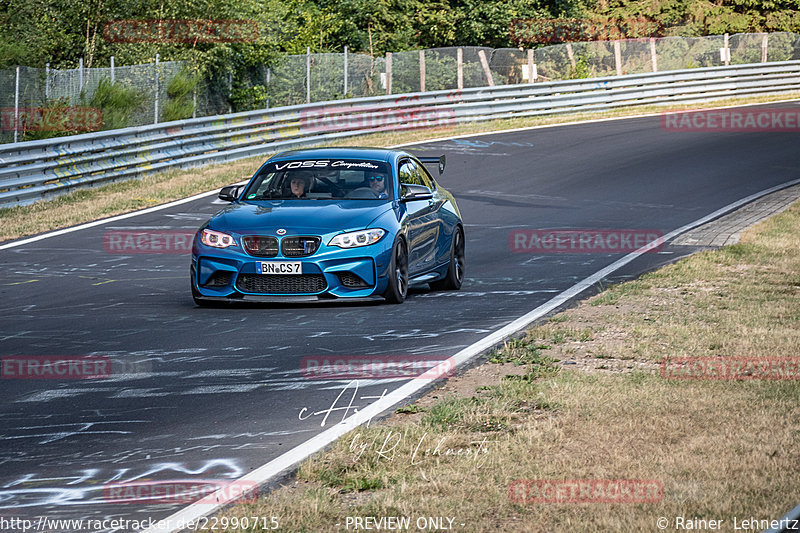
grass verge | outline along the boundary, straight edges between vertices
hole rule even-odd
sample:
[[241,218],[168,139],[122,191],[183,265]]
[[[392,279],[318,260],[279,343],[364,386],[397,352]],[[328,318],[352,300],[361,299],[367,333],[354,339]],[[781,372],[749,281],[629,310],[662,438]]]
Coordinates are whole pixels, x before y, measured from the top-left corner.
[[[81,189],[53,200],[38,202],[31,205],[0,209],[0,242],[11,240],[158,205],[206,191],[213,190],[249,178],[270,154],[234,162],[187,170],[175,170],[146,177],[89,189]],[[578,121],[659,113],[666,109],[662,105],[614,109],[610,111],[500,120],[413,131],[393,132],[366,135],[329,144],[333,146],[357,145],[384,147],[441,137]],[[713,107],[766,102],[800,97],[800,94],[727,99],[716,101],[708,105]],[[698,104],[668,107],[673,110],[698,108]]]
[[[679,356],[710,358],[799,356],[800,344],[800,203],[744,232],[738,245],[700,253],[629,282],[616,285],[527,331],[526,336],[491,354],[488,362],[452,379],[383,422],[357,429],[336,442],[331,449],[304,462],[293,480],[254,503],[232,506],[220,515],[230,521],[233,517],[276,516],[283,531],[354,531],[355,518],[409,517],[412,530],[437,530],[426,517],[452,518],[453,531],[659,531],[658,519],[666,520],[667,530],[688,529],[711,530],[700,520],[721,520],[716,531],[760,531],[766,525],[744,521],[776,519],[798,504],[796,472],[800,457],[800,381],[664,380],[658,370],[659,362]],[[657,501],[646,503],[521,503],[510,498],[509,487],[517,480],[654,480],[664,488]]]

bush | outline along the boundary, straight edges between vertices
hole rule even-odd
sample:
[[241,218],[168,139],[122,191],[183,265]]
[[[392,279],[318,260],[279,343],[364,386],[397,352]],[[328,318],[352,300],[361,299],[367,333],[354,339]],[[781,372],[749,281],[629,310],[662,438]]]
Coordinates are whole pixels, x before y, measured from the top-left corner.
[[197,75],[190,74],[187,70],[181,70],[170,82],[167,88],[167,101],[164,106],[162,112],[162,120],[167,122],[172,121],[181,120],[192,117],[195,110],[195,105],[193,101],[193,93],[198,83],[199,79]]
[[118,83],[112,83],[109,78],[102,78],[87,105],[102,110],[103,125],[101,129],[106,130],[128,127],[131,115],[146,99],[131,87],[126,87]]

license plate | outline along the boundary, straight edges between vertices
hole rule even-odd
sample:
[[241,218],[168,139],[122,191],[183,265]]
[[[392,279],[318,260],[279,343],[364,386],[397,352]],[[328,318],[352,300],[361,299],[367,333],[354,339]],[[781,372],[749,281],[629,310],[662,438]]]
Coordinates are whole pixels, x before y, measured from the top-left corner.
[[257,262],[257,272],[263,274],[286,274],[284,275],[298,274],[302,273],[301,262]]

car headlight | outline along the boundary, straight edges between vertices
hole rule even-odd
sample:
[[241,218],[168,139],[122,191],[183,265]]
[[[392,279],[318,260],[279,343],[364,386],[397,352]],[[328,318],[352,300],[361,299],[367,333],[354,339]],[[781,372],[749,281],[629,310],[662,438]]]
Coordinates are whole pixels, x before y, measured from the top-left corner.
[[345,233],[337,235],[330,241],[329,246],[336,246],[342,248],[351,248],[365,246],[373,244],[377,242],[382,238],[386,231],[378,228]]
[[201,242],[207,246],[218,248],[226,248],[237,244],[234,238],[229,234],[208,229],[203,229],[201,235]]

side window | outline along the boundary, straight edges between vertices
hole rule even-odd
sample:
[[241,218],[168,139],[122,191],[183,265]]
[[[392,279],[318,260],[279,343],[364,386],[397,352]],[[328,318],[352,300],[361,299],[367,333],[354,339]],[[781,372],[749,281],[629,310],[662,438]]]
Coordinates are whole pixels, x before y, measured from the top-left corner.
[[436,189],[436,183],[430,175],[425,167],[421,164],[415,162],[415,167],[420,177],[421,183],[431,189],[432,191]]
[[400,183],[421,185],[423,184],[416,168],[413,162],[409,160],[405,160],[400,163],[398,174]]

